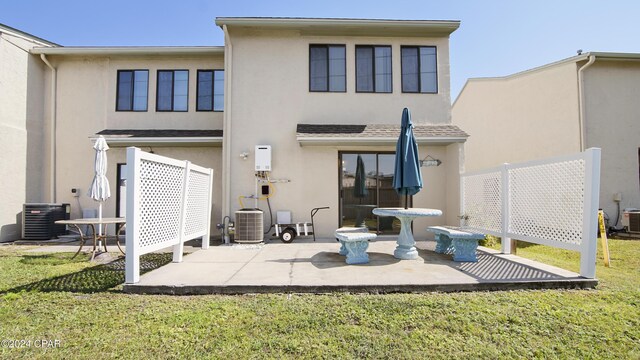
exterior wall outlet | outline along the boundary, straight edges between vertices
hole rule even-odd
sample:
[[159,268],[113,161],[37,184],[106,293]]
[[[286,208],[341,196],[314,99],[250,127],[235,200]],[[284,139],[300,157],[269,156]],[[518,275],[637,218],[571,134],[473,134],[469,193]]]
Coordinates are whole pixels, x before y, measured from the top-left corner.
[[622,200],[622,193],[620,192],[613,194],[613,201],[616,202],[621,202]]

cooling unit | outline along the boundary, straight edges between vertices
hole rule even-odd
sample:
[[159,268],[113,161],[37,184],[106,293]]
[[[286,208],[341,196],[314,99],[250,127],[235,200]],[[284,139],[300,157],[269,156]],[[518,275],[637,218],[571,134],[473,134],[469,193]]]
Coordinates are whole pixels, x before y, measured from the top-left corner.
[[234,241],[240,243],[259,243],[263,241],[263,212],[258,209],[242,209],[235,212],[235,232]]
[[22,223],[22,238],[26,240],[46,240],[54,238],[58,236],[67,234],[66,225],[56,225],[54,221],[61,220],[66,220],[70,219],[70,204],[57,204],[35,203],[23,204]]
[[623,213],[622,221],[622,225],[627,228],[627,232],[632,233],[640,233],[640,209],[626,209]]

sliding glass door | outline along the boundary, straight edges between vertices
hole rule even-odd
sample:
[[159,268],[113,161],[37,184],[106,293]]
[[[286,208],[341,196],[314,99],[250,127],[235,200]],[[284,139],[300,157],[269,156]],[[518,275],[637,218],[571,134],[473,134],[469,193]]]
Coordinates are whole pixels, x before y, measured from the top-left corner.
[[395,158],[395,153],[371,152],[340,152],[339,156],[340,170],[340,226],[367,226],[370,231],[374,231],[380,234],[399,234],[400,224],[396,218],[384,217],[379,218],[371,212],[375,207],[400,207],[404,205],[392,186]]

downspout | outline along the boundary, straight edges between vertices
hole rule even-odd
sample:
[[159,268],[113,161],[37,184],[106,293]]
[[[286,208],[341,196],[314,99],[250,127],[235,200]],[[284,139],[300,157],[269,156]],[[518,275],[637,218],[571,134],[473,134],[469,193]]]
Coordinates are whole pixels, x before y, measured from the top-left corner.
[[51,132],[50,130],[50,194],[52,203],[56,203],[56,94],[57,72],[56,68],[51,65],[44,54],[40,54],[42,61],[48,66],[52,73],[51,79],[50,100]]
[[231,122],[232,108],[231,103],[232,93],[231,89],[232,77],[232,45],[228,31],[227,26],[223,24],[222,29],[224,33],[225,39],[224,66],[225,70],[225,90],[224,103],[223,126],[223,138],[222,149],[223,155],[222,188],[222,217],[230,216],[230,202],[231,196],[230,192],[231,176]]
[[585,122],[585,110],[584,87],[584,76],[583,72],[595,62],[596,58],[594,55],[590,55],[587,63],[578,70],[578,80],[579,102],[579,131],[580,141],[579,143],[581,152],[585,150],[585,139],[586,135]]

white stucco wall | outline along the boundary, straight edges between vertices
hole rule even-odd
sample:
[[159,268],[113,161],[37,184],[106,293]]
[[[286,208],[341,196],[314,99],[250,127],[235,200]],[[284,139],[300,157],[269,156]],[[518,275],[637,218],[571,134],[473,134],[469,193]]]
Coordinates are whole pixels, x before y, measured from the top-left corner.
[[[223,112],[196,112],[196,78],[198,69],[223,69],[223,54],[212,56],[135,56],[49,57],[58,70],[57,98],[56,161],[56,197],[58,202],[69,202],[72,207],[72,217],[82,217],[81,209],[97,208],[97,204],[86,195],[92,180],[94,155],[90,138],[100,131],[106,129],[221,129]],[[182,160],[188,160],[195,164],[213,168],[215,172],[213,201],[212,228],[221,218],[220,204],[221,200],[220,184],[221,168],[221,147],[217,146],[169,146],[153,146],[153,151],[158,154]],[[189,70],[189,112],[155,112],[157,69],[176,70]],[[117,70],[149,69],[148,108],[147,112],[115,112],[117,80]],[[107,176],[111,184],[112,196],[104,205],[104,216],[115,216],[116,206],[117,164],[126,162],[125,148],[112,145],[108,155],[109,166]],[[80,188],[80,196],[76,199],[71,192],[72,188]],[[138,146],[145,151],[151,150],[148,146]]]
[[502,78],[470,79],[461,92],[452,107],[452,121],[470,135],[465,145],[465,171],[474,171],[494,167],[506,162],[518,162],[577,152],[579,151],[579,115],[576,64],[571,62],[564,64]]
[[[332,210],[319,212],[316,218],[317,232],[320,236],[331,236],[339,223],[339,176],[338,151],[395,151],[394,146],[300,146],[296,140],[296,125],[300,123],[327,124],[399,124],[403,107],[411,108],[414,123],[450,123],[449,63],[448,38],[410,38],[328,37],[302,36],[295,32],[245,32],[231,28],[229,32],[231,40],[227,45],[227,57],[232,50],[232,70],[226,74],[232,88],[230,129],[225,129],[225,136],[230,136],[230,177],[231,214],[240,207],[237,196],[254,194],[254,145],[272,145],[272,178],[290,180],[289,183],[276,184],[276,192],[271,199],[272,210],[291,210],[295,221],[310,221],[309,212],[312,207],[330,206]],[[405,94],[401,93],[400,45],[434,45],[438,47],[439,94]],[[309,44],[346,44],[347,93],[309,93]],[[355,93],[355,44],[368,45],[392,45],[393,90],[391,94]],[[438,168],[422,168],[427,186],[414,200],[414,206],[446,209],[446,165]],[[448,155],[445,146],[421,147],[421,156],[429,154],[442,159]],[[443,223],[443,219],[421,220],[414,226],[419,237],[425,236],[423,228],[429,223]],[[239,155],[243,152],[250,152],[248,160],[242,160]],[[267,210],[266,202],[261,201],[260,208]],[[253,201],[245,200],[245,206],[253,205]]]
[[28,53],[30,47],[42,45],[4,32],[0,32],[0,93],[2,97],[0,104],[0,167],[6,170],[0,191],[2,202],[0,209],[0,242],[19,239],[21,235],[21,215],[23,202],[43,202],[43,182],[40,176],[42,149],[43,102],[44,74],[40,60]]
[[613,221],[611,225],[615,223],[617,207],[613,199],[614,194],[622,193],[621,209],[631,207],[640,208],[639,151],[640,145],[640,61],[630,62],[596,60],[594,64],[585,71],[586,137],[586,147],[601,147],[602,153],[600,207],[604,209]]

